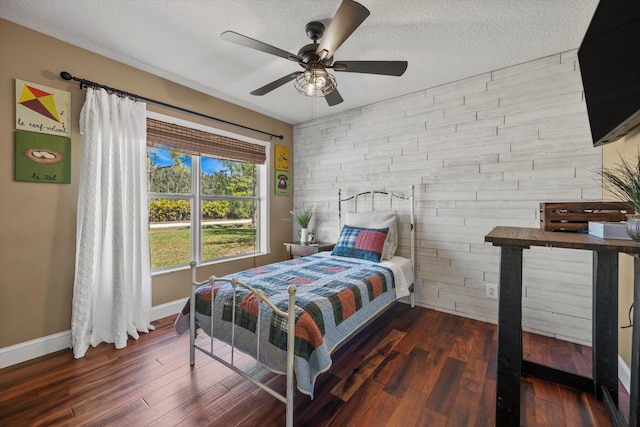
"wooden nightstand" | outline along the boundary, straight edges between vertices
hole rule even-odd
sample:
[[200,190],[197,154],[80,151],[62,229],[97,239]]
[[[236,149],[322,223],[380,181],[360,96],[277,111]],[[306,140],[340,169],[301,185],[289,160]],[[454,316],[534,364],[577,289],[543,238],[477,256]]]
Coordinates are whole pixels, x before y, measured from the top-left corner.
[[304,244],[299,241],[289,243],[284,243],[288,253],[290,259],[307,256],[323,251],[330,251],[335,247],[335,243],[320,242],[314,243],[310,243]]

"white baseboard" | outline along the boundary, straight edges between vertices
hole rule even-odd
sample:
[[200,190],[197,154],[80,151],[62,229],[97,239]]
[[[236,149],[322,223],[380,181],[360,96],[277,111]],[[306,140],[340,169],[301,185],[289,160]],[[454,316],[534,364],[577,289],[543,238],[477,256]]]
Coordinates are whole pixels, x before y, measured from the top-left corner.
[[0,349],[0,369],[51,353],[70,347],[71,331],[69,330],[14,345]]
[[152,307],[151,314],[151,321],[158,320],[169,316],[174,315],[180,312],[188,300],[188,298],[182,298],[184,299],[177,300],[167,303],[159,305]]
[[[71,336],[71,330],[66,331],[28,341],[7,347],[0,348],[0,369],[51,353],[70,348]],[[151,321],[153,321],[176,314],[182,309],[188,298],[178,300],[152,307],[151,314]]]
[[618,354],[618,375],[619,381],[622,383],[628,394],[630,389],[630,374],[631,376],[630,368],[626,364],[622,358]]

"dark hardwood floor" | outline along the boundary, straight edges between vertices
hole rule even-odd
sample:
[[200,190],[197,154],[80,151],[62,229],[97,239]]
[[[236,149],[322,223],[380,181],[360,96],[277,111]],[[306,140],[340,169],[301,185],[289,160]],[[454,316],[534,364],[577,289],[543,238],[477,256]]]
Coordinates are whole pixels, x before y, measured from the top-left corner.
[[[0,370],[0,426],[40,425],[197,426],[284,426],[285,407],[282,403],[233,372],[198,351],[193,369],[188,364],[188,336],[175,337],[172,316],[153,323],[157,329],[136,341],[130,340],[126,349],[118,350],[105,344],[89,349],[85,358],[74,361],[71,351],[62,351]],[[411,309],[406,305],[398,303],[337,352],[331,369],[318,378],[314,400],[297,392],[295,407],[295,426],[491,426],[495,425],[496,326],[422,308]],[[610,426],[604,406],[592,396],[537,379],[526,378],[521,381],[522,403],[521,426]],[[523,340],[526,358],[587,376],[591,373],[591,348],[526,333]],[[283,392],[285,385],[282,377],[261,369],[255,374]],[[235,359],[250,369],[256,365],[247,357],[239,357]],[[628,394],[621,392],[621,407],[628,406]],[[223,354],[227,351],[223,345],[215,345]]]

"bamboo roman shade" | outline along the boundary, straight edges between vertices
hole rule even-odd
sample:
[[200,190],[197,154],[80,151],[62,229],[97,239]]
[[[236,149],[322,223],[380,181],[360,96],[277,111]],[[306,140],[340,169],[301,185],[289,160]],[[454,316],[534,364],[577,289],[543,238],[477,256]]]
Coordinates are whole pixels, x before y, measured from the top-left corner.
[[257,164],[264,164],[266,159],[266,152],[264,146],[250,143],[232,138],[153,119],[147,117],[147,145],[158,148],[171,149],[189,154]]

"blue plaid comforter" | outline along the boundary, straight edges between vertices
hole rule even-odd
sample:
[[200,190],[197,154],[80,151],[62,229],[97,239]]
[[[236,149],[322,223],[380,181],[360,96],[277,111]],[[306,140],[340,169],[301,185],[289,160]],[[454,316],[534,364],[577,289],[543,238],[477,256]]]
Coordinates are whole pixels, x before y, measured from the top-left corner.
[[[257,289],[263,290],[272,303],[285,312],[288,308],[288,286],[294,284],[297,288],[296,298],[295,361],[294,366],[298,390],[313,397],[313,388],[317,376],[331,367],[331,351],[354,330],[395,299],[394,276],[391,270],[377,263],[358,259],[327,255],[323,253],[264,266],[229,275],[225,279],[235,278]],[[275,313],[264,304],[261,309],[261,318],[257,319],[258,305],[256,298],[249,292],[238,286],[236,299],[235,336],[236,348],[255,357],[256,339],[255,333],[259,321],[261,331],[259,360],[272,370],[279,373],[286,372],[286,353],[287,319]],[[212,287],[204,284],[196,292],[196,319],[198,326],[211,336],[211,301],[213,296],[213,336],[224,341],[230,342],[232,324],[233,292],[230,283],[218,282]],[[185,332],[177,328],[182,318],[189,316],[186,308],[176,321],[176,331]]]

